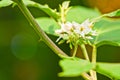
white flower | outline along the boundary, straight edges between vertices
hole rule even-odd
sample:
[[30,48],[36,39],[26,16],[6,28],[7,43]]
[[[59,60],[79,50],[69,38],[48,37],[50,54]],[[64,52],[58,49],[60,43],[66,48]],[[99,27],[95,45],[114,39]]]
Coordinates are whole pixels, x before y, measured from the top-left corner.
[[56,41],[57,43],[61,38],[68,39],[69,34],[73,33],[72,32],[73,27],[72,23],[68,22],[60,24],[61,27],[62,28],[57,30],[54,32],[60,36]]
[[75,22],[72,22],[73,26],[74,29],[78,29],[80,26],[80,24]]
[[63,33],[71,33],[72,27],[73,26],[72,23],[68,22],[64,23],[63,24],[62,22],[60,31]]
[[76,28],[77,33],[81,35],[83,35],[87,34],[92,30],[89,26],[92,24],[90,23],[89,23],[88,19],[81,24],[80,25],[80,26]]
[[[79,37],[76,39],[81,39],[79,38],[86,39],[92,39],[94,38],[92,37],[97,35],[96,31],[92,30],[93,25],[92,21],[91,23],[89,19],[88,19],[86,20],[82,23],[81,24],[74,22],[71,23],[71,22],[62,23],[60,26],[61,26],[61,29],[55,31],[55,33],[59,35],[60,37],[56,40],[59,41],[59,39],[64,38],[62,39],[69,40],[69,37],[72,36],[74,35],[72,34],[79,35],[74,37]],[[72,38],[74,38],[73,36]]]

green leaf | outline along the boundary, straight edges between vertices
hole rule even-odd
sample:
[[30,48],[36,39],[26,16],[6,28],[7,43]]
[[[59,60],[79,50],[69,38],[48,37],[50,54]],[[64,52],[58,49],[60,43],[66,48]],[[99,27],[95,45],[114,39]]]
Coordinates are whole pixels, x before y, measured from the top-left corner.
[[106,44],[117,46],[120,46],[120,36],[119,38],[120,32],[120,20],[111,20],[105,19],[103,20],[102,20],[96,23],[94,27],[97,32],[98,32],[98,34],[93,41],[95,45],[97,45],[98,48],[100,46]]
[[103,14],[106,16],[111,17],[116,17],[120,16],[120,9],[117,10],[107,14]]
[[80,6],[75,6],[71,8],[68,12],[67,17],[66,17],[68,21],[75,21],[80,23],[89,18],[90,19],[100,16],[100,13],[92,9]]
[[53,19],[46,17],[39,17],[41,18],[37,18],[36,20],[40,26],[46,33],[50,34],[55,35],[55,30],[59,28],[59,26],[54,19]]
[[58,19],[60,17],[57,11],[52,9],[47,5],[42,5],[36,2],[29,0],[24,0],[25,5],[32,7],[35,7],[43,11],[49,15],[49,16],[55,18],[53,19]]
[[120,63],[97,63],[96,70],[97,72],[109,77],[113,80],[118,79],[120,79]]
[[1,0],[0,3],[0,9],[2,7],[6,7],[11,5],[13,2],[14,1],[8,0]]
[[28,0],[23,0],[23,3],[28,6],[36,4],[34,1]]
[[59,76],[64,77],[71,77],[80,76],[82,73],[87,72],[92,69],[94,68],[93,63],[92,65],[89,61],[80,59],[78,58],[70,58],[72,59],[68,58],[66,59],[64,59],[59,62],[59,65],[62,67],[63,71],[64,72],[59,73]]
[[65,9],[68,9],[69,7],[70,1],[65,1],[62,3],[62,7]]

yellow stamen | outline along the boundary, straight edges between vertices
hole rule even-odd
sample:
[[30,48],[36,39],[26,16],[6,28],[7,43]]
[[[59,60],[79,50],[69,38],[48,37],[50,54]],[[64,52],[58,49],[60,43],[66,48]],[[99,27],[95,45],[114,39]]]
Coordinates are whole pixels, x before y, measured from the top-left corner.
[[82,27],[81,26],[80,31],[83,31],[84,29],[84,27]]

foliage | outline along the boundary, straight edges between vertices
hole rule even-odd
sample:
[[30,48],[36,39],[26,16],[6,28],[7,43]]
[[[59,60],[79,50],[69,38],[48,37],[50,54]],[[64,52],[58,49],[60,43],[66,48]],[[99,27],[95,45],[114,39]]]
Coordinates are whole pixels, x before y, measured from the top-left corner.
[[120,68],[119,70],[120,66],[120,63],[97,63],[97,67],[96,68],[97,72],[98,72],[109,77],[114,80],[115,79],[120,79]]
[[[64,58],[66,59],[61,60],[59,63],[62,68],[63,68],[63,72],[59,73],[59,76],[64,77],[71,77],[80,76],[83,72],[87,72],[95,67],[94,66],[94,65],[88,61],[77,58],[68,58],[70,59]],[[72,65],[71,66],[71,64],[72,64]]]
[[[45,32],[49,34],[56,35],[54,31],[59,28],[59,26],[54,19],[46,17],[38,17],[40,18],[36,18],[36,20],[41,27]],[[47,23],[47,24],[46,25],[46,23]]]
[[[70,77],[78,76],[83,74],[84,73],[90,72],[91,75],[88,76],[84,76],[88,78],[90,76],[92,76],[93,79],[96,80],[94,75],[92,75],[95,70],[100,73],[113,79],[120,79],[120,68],[119,70],[120,64],[114,63],[100,63],[96,62],[96,48],[106,44],[116,46],[120,46],[120,36],[119,38],[120,30],[120,20],[113,20],[105,17],[119,17],[120,15],[120,10],[115,11],[107,14],[102,15],[101,16],[99,12],[91,9],[80,6],[70,7],[69,9],[69,1],[64,2],[61,6],[60,4],[60,9],[59,11],[51,9],[48,5],[42,5],[38,3],[34,2],[30,0],[23,0],[23,4],[22,5],[22,1],[16,0],[10,1],[12,0],[4,0],[0,1],[0,8],[8,6],[12,4],[16,4],[20,7],[23,12],[27,14],[27,11],[25,12],[26,7],[24,7],[24,3],[26,6],[35,7],[42,10],[50,16],[51,17],[42,17],[34,19],[37,21],[31,20],[35,18],[30,18],[29,13],[27,17],[32,22],[33,22],[32,26],[36,28],[36,26],[34,22],[37,22],[37,27],[42,28],[46,33],[51,34],[55,36],[59,36],[58,41],[60,40],[61,41],[72,44],[73,49],[74,49],[72,57],[64,56],[60,57],[64,59],[60,60],[60,66],[62,67],[63,71],[64,72],[59,73],[59,76]],[[51,47],[53,51],[54,51],[58,50],[58,54],[58,55],[62,53],[62,55],[63,55],[62,51],[59,51],[59,50],[56,46],[54,47],[50,45],[56,45],[53,42],[49,43],[48,38],[44,38],[46,39],[43,39],[49,47]],[[86,60],[80,59],[75,57],[77,50],[78,46],[80,46],[82,50]],[[85,46],[86,44],[92,46],[93,48],[92,57],[92,61],[90,62]],[[82,25],[79,31],[81,30],[82,31],[77,33],[75,32],[77,29],[74,30],[75,25],[78,25],[78,27]],[[93,36],[91,32],[93,31],[92,29],[96,30],[97,34],[96,36]],[[87,25],[83,25],[84,23],[83,21],[87,19],[88,19],[92,22],[87,22]],[[40,32],[40,36],[44,36],[42,38],[46,37],[47,36],[43,33],[45,32]],[[58,29],[60,29],[59,35],[58,35],[54,32]],[[77,23],[72,24],[72,23],[73,21]],[[68,27],[68,28],[60,28],[63,27]],[[71,28],[69,28],[69,24],[68,26],[69,23]],[[84,27],[82,26],[88,26],[86,27],[88,28]],[[89,33],[85,32],[88,31],[89,31]],[[90,27],[91,25],[92,23],[92,27]],[[89,37],[88,39],[85,37]],[[68,24],[65,23],[69,22]],[[81,32],[83,31],[84,33]]]
[[98,47],[102,45],[107,44],[111,45],[120,46],[120,37],[118,37],[120,33],[120,26],[119,28],[120,24],[120,20],[113,20],[103,19],[105,20],[101,20],[95,24],[95,27],[98,32],[98,36],[96,36],[96,38],[94,40],[94,44],[98,46]]
[[13,2],[10,0],[1,0],[0,3],[0,8],[3,7],[5,7],[11,5]]

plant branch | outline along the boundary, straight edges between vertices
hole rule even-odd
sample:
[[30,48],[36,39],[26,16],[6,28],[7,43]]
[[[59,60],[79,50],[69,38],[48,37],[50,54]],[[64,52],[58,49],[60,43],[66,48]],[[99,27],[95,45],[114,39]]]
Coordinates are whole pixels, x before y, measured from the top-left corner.
[[40,37],[41,37],[44,42],[55,52],[58,56],[63,57],[67,57],[69,56],[65,54],[61,49],[57,47],[54,43],[45,33],[40,27],[37,22],[36,22],[34,18],[23,2],[22,0],[12,0],[17,3],[18,6],[24,15],[27,19],[30,24],[31,24],[33,28],[37,33],[39,36]]
[[86,48],[84,44],[81,44],[80,46],[82,50],[84,56],[86,60],[90,61],[89,58]]
[[78,45],[76,45],[75,44],[73,53],[72,57],[75,57],[78,47]]
[[92,63],[96,64],[96,60],[97,54],[96,55],[97,51],[96,47],[97,46],[93,45],[92,58]]
[[[97,51],[96,47],[97,46],[93,45],[92,58],[92,63],[95,64],[96,64]],[[97,76],[96,71],[92,70],[91,69],[90,73],[93,79],[93,80],[97,80]]]
[[82,77],[87,80],[92,80],[91,76],[90,76],[86,73],[81,74]]

